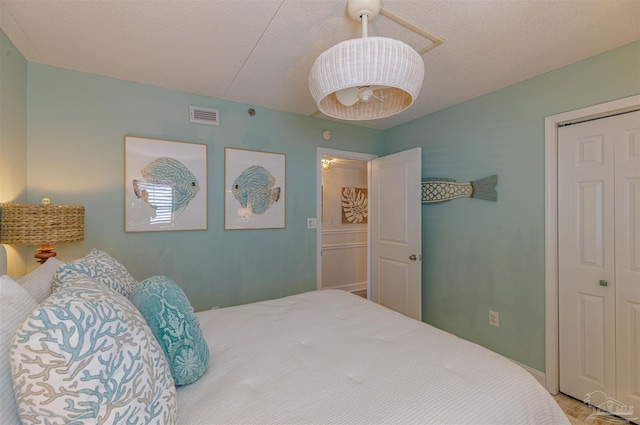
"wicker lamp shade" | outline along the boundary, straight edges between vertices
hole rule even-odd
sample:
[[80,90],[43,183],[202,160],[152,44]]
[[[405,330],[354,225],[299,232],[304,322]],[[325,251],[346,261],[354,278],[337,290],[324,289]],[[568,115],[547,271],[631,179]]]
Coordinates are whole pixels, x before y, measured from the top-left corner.
[[42,245],[35,256],[43,262],[48,258],[56,255],[48,244],[55,243],[77,242],[84,240],[84,218],[85,208],[81,206],[70,206],[0,203],[0,243],[4,244],[27,245]]
[[[367,120],[383,118],[399,113],[411,106],[419,93],[424,79],[424,63],[420,55],[412,48],[401,41],[384,37],[362,37],[341,42],[321,54],[313,64],[309,77],[309,89],[320,111],[328,116],[344,120]],[[371,98],[347,106],[339,100],[336,93],[342,90],[352,88],[358,89],[372,87]]]

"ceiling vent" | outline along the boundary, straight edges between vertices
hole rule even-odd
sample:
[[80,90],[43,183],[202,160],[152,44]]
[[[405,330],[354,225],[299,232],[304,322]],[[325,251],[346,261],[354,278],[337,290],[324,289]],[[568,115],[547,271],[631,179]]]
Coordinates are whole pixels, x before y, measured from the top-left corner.
[[220,125],[219,118],[219,109],[214,109],[206,108],[202,107],[190,106],[190,121],[191,123],[211,125]]

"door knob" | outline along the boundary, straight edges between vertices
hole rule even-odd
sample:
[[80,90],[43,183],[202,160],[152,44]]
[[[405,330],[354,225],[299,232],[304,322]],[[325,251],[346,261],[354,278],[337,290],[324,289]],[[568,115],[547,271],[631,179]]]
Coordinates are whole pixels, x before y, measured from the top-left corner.
[[600,286],[607,286],[608,284],[609,283],[605,280],[600,280],[599,282]]
[[413,255],[410,255],[409,259],[412,261],[416,261],[417,260],[417,256],[415,254],[411,254]]

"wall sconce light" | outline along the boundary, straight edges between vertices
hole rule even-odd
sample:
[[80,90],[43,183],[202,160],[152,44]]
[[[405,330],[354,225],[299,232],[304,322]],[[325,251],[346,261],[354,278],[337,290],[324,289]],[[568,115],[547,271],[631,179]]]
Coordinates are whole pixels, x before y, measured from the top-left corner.
[[329,159],[322,159],[321,162],[321,167],[323,171],[328,171],[331,165],[331,160]]
[[55,249],[49,245],[53,243],[81,242],[84,238],[84,216],[85,208],[81,206],[67,206],[49,205],[49,198],[43,198],[43,204],[14,204],[8,203],[0,204],[0,244],[21,245],[42,245],[36,251],[35,257],[40,264],[44,263],[48,258],[56,256]]

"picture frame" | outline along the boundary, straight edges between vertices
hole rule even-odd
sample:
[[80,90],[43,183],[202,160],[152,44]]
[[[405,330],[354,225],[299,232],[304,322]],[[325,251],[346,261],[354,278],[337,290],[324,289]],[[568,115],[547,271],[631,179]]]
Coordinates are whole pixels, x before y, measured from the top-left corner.
[[286,227],[286,154],[240,149],[225,147],[225,194],[224,203],[225,207],[224,224],[226,230],[257,229],[282,229]]
[[203,144],[129,136],[125,136],[124,144],[125,158],[125,216],[125,233],[135,232],[199,230],[208,230],[207,171],[207,145]]
[[342,187],[341,192],[341,208],[342,224],[368,224],[368,188],[346,187]]

